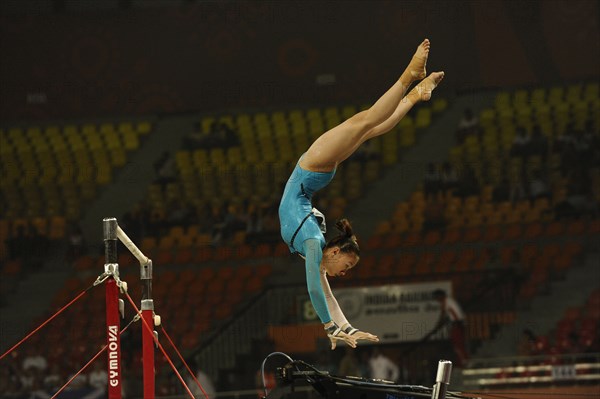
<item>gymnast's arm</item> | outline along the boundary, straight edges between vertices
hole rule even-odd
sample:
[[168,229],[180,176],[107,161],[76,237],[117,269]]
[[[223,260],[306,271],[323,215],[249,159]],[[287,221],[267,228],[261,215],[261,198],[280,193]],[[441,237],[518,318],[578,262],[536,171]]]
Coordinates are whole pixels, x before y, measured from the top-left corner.
[[320,266],[323,254],[319,240],[315,239],[308,239],[303,242],[305,257],[306,275],[308,292],[312,303],[318,316],[323,324],[329,323],[332,319],[329,311],[321,282],[319,278],[320,274]]
[[375,342],[379,341],[378,337],[367,332],[361,331],[355,328],[348,322],[331,290],[330,286],[326,277],[325,273],[321,273],[321,284],[325,293],[325,297],[328,305],[329,311],[334,321],[343,331],[359,340],[366,340]]
[[325,298],[328,306],[329,311],[334,322],[344,330],[350,325],[348,321],[342,311],[338,303],[331,290],[330,286],[326,277],[325,273],[320,273],[321,285],[323,289]]
[[331,350],[335,349],[338,340],[343,341],[351,347],[356,347],[356,338],[352,337],[346,333],[333,321],[329,312],[320,279],[320,266],[323,255],[319,239],[306,239],[303,244],[305,255],[305,261],[307,281],[307,285],[312,304],[327,332],[327,335],[331,342]]

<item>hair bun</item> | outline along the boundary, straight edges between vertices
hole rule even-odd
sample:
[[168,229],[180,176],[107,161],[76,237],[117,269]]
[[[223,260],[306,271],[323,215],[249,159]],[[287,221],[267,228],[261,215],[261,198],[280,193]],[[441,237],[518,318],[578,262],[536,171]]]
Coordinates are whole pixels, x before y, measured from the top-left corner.
[[338,247],[344,252],[351,252],[360,257],[360,250],[357,241],[357,237],[354,235],[352,227],[350,223],[347,219],[344,218],[337,221],[335,225],[337,229],[339,229],[341,233],[336,237],[332,238],[327,244],[327,248],[334,247]]
[[352,238],[354,235],[352,227],[348,219],[343,218],[345,219],[341,219],[336,223],[336,227],[346,236],[350,238]]

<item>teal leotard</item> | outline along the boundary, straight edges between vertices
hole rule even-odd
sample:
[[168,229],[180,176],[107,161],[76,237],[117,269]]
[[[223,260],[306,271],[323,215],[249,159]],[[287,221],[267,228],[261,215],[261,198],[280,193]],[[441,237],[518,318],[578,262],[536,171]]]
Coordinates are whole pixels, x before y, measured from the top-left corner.
[[303,169],[297,164],[286,184],[279,208],[279,213],[282,237],[288,246],[291,252],[300,254],[305,260],[308,290],[312,303],[319,318],[324,323],[331,321],[331,317],[320,280],[320,265],[322,257],[322,251],[326,244],[319,222],[313,212],[311,201],[313,194],[327,185],[335,175],[335,169],[330,172],[313,172]]
[[313,238],[318,240],[322,243],[321,247],[325,246],[325,240],[321,231],[319,222],[312,212],[312,208],[311,200],[314,193],[327,185],[333,178],[335,174],[335,170],[328,172],[314,172],[303,169],[297,164],[286,184],[279,208],[279,214],[281,229],[281,235],[292,253],[298,253],[304,256],[303,244],[306,239]]

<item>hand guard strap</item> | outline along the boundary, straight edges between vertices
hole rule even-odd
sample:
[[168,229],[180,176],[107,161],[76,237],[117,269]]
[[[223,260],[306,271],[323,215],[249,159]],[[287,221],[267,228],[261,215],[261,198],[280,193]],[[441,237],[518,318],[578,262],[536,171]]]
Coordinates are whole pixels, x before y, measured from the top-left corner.
[[330,327],[325,327],[323,328],[327,331],[327,335],[332,336],[336,336],[342,331],[338,325],[337,325],[334,321]]
[[345,328],[344,332],[349,335],[352,335],[359,331],[358,329],[354,328],[350,325],[347,325],[349,326]]

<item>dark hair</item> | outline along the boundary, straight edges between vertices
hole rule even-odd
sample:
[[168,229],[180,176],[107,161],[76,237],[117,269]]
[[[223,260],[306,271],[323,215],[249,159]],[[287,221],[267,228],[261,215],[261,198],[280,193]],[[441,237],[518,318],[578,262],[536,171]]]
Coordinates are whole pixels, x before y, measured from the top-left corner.
[[445,291],[441,289],[437,289],[432,292],[433,299],[440,299],[446,297],[447,295]]
[[336,227],[341,233],[337,236],[333,238],[328,241],[325,248],[331,248],[336,247],[340,248],[340,252],[352,253],[357,254],[355,255],[360,256],[360,250],[358,245],[356,236],[354,235],[352,227],[349,221],[345,218],[336,222]]

